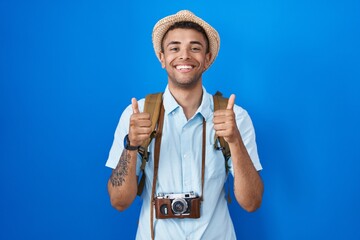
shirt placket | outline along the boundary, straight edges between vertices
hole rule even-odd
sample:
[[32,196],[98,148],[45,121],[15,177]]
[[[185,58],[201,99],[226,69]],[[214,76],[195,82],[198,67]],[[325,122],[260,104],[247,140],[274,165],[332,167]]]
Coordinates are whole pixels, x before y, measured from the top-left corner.
[[185,192],[191,191],[191,184],[192,180],[191,171],[191,152],[191,147],[193,143],[193,139],[191,139],[191,136],[190,131],[191,131],[189,122],[183,127],[181,135],[182,155],[182,185],[183,191],[187,191]]

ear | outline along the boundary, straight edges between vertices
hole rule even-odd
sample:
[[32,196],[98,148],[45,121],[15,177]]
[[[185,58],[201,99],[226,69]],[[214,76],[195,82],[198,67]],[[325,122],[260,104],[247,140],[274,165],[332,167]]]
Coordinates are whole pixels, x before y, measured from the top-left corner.
[[158,55],[159,57],[159,59],[161,63],[162,68],[165,68],[165,58],[164,53],[160,51]]
[[209,68],[210,64],[211,56],[212,56],[210,52],[208,53],[206,53],[205,58],[205,70]]

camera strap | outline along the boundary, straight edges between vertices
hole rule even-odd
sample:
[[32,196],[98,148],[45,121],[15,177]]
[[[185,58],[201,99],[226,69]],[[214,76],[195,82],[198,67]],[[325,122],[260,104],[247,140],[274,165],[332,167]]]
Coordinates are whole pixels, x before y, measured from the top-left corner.
[[[155,198],[156,184],[158,172],[159,162],[160,150],[162,135],[163,126],[164,120],[164,116],[165,110],[163,104],[161,104],[160,114],[159,115],[158,122],[158,126],[155,137],[154,156],[154,167],[153,180],[151,196],[150,224],[151,238],[153,240],[154,240],[155,236],[154,229],[154,214]],[[200,200],[203,201],[204,179],[205,172],[206,138],[206,122],[204,117],[203,118],[202,148],[202,163],[201,172],[202,170],[201,177],[201,191],[202,191],[201,195]]]

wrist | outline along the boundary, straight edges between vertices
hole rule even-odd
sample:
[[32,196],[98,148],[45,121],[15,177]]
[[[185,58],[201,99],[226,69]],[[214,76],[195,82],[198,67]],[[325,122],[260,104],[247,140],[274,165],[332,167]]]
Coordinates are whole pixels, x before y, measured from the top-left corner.
[[126,150],[135,151],[135,150],[137,151],[139,147],[140,146],[132,146],[130,141],[129,138],[128,133],[124,138],[124,147]]

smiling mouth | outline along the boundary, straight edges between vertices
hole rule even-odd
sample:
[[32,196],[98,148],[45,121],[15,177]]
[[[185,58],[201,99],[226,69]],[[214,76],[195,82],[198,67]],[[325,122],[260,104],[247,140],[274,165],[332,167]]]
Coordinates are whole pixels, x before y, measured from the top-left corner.
[[180,71],[185,72],[191,71],[194,67],[195,66],[189,65],[177,65],[175,68]]

